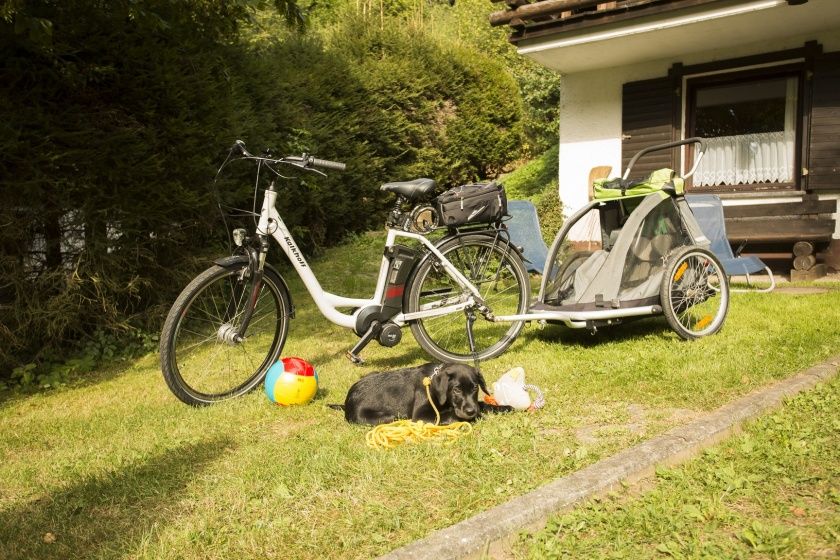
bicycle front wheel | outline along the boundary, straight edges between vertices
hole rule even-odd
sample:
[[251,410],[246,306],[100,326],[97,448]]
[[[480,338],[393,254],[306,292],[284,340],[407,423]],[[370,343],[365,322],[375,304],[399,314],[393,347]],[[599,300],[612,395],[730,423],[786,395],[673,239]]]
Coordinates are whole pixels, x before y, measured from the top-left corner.
[[[443,243],[438,249],[478,290],[486,306],[495,316],[525,313],[529,300],[530,286],[527,272],[517,252],[505,241],[483,233],[456,237]],[[451,314],[415,320],[409,324],[413,335],[423,349],[440,361],[468,363],[475,359],[490,359],[504,352],[516,338],[524,326],[522,321],[505,323],[488,321],[481,313],[476,312],[476,320],[472,328],[475,346],[475,354],[470,350],[466,313]],[[411,282],[406,308],[409,313],[443,307],[464,302],[471,296],[470,292],[462,288],[446,271],[438,259],[431,256],[419,266]]]
[[243,340],[237,341],[236,336],[251,295],[252,279],[247,275],[248,267],[244,265],[231,268],[213,266],[199,275],[187,286],[176,300],[164,324],[161,336],[160,353],[162,371],[167,384],[176,397],[190,405],[199,406],[242,395],[253,389],[263,381],[268,369],[277,359],[285,342],[289,326],[290,298],[283,282],[273,271],[266,269],[255,298],[254,310]]

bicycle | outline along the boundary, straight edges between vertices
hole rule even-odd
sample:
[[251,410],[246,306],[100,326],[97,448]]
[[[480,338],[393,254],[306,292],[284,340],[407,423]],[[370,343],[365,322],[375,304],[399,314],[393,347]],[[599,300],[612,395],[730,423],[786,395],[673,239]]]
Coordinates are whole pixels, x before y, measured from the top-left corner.
[[[236,247],[232,255],[215,260],[212,266],[194,278],[176,299],[164,323],[160,343],[161,368],[167,385],[180,400],[195,407],[242,395],[258,386],[283,349],[294,312],[290,289],[278,270],[265,261],[271,239],[276,240],[323,316],[335,324],[352,330],[360,339],[346,355],[355,363],[363,363],[359,353],[373,340],[386,347],[396,346],[402,338],[402,328],[407,324],[421,347],[437,361],[466,362],[490,359],[504,352],[523,329],[524,320],[499,322],[498,315],[522,316],[529,303],[530,281],[517,248],[512,245],[501,222],[442,228],[437,223],[435,208],[430,204],[437,184],[429,178],[411,181],[386,183],[379,189],[396,194],[396,202],[386,221],[387,235],[374,294],[368,299],[346,297],[324,291],[276,208],[277,192],[274,179],[266,189],[253,235],[238,227],[231,233]],[[345,164],[306,155],[275,158],[269,154],[256,156],[248,152],[243,142],[236,141],[223,167],[234,155],[257,163],[258,184],[261,167],[283,178],[276,168],[281,165],[326,175],[317,168],[341,171]],[[444,236],[433,243],[427,236],[434,231],[446,231]],[[396,242],[401,237],[420,245],[419,250]],[[460,314],[464,322],[454,320]]]

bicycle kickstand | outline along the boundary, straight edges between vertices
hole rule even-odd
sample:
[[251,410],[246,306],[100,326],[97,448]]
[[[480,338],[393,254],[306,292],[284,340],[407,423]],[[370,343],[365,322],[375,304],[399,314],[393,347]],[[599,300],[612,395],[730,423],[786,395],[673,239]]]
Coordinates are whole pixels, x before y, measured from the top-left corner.
[[467,335],[470,351],[473,357],[474,365],[475,369],[480,371],[479,362],[477,355],[473,330],[473,326],[476,320],[476,315],[474,310],[470,309],[466,314],[467,330]]
[[364,364],[364,360],[359,356],[359,354],[379,332],[381,326],[379,321],[373,320],[369,328],[352,349],[346,352],[346,357],[353,363],[357,365]]

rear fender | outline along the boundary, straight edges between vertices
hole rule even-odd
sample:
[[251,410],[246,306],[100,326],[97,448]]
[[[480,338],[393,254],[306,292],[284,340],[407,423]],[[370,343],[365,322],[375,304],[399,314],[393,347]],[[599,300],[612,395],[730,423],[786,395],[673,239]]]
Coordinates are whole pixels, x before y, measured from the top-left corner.
[[[498,230],[494,229],[488,229],[484,230],[477,230],[467,233],[461,234],[460,238],[457,236],[447,236],[435,243],[435,247],[440,250],[461,242],[465,242],[471,237],[483,236],[490,237],[496,237]],[[416,274],[425,262],[438,258],[432,253],[427,250],[425,255],[417,261],[412,269],[407,283],[403,301],[403,312],[407,311],[410,288],[415,280]],[[524,260],[522,253],[519,248],[510,242],[506,232],[503,232],[496,241],[499,243],[505,245],[522,260]]]

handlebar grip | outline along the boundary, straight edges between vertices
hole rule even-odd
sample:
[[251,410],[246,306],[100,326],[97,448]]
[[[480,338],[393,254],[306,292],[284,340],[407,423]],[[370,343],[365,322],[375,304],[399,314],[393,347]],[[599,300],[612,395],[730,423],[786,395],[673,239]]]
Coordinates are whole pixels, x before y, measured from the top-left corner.
[[309,164],[314,166],[341,171],[344,171],[346,168],[346,164],[341,162],[336,162],[312,157],[309,161]]

